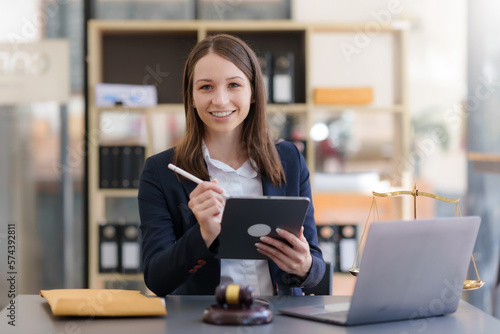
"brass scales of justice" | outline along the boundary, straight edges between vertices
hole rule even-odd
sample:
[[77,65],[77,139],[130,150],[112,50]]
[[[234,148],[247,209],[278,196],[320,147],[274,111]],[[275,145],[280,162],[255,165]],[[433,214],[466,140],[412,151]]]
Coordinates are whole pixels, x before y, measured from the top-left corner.
[[[380,193],[373,191],[373,200],[363,230],[352,266],[349,271],[353,276],[357,276],[359,272],[359,268],[354,267],[357,259],[370,216],[373,210],[374,218],[376,214],[378,220],[380,220],[376,203],[376,197],[387,197],[403,195],[412,195],[414,204],[414,219],[417,219],[417,196],[424,196],[450,203],[456,203],[456,207],[454,217],[462,216],[459,204],[460,198],[452,199],[443,197],[429,193],[418,191],[415,184],[413,191],[399,191]],[[485,283],[480,279],[473,255],[472,256],[472,260],[476,274],[478,280],[465,280],[463,287],[463,290],[473,290],[481,288]]]

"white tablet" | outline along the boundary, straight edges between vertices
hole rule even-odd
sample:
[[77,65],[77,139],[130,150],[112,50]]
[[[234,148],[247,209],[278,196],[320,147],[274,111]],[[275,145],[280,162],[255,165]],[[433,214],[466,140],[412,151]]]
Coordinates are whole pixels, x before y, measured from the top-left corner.
[[289,231],[298,237],[311,201],[306,197],[296,197],[264,196],[262,197],[231,197],[226,200],[224,211],[221,224],[221,232],[219,236],[219,245],[218,258],[244,259],[269,259],[257,251],[255,243],[260,241],[259,238],[266,235],[277,239],[284,240],[276,233],[276,227]]

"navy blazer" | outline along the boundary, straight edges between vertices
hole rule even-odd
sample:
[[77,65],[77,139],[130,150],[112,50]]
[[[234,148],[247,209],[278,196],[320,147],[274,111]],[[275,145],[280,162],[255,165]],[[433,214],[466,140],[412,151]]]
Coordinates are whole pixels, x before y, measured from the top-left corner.
[[[176,174],[167,167],[172,160],[175,147],[150,157],[146,160],[140,181],[138,197],[141,225],[144,277],[147,287],[158,296],[170,294],[201,295],[214,294],[216,286],[220,284],[220,260],[215,257],[218,246],[218,238],[208,249],[202,237],[199,226],[193,213],[188,207],[189,195],[197,185],[193,182],[183,178],[180,183]],[[319,283],[325,273],[325,263],[318,245],[312,200],[304,222],[304,235],[309,242],[312,264],[308,277],[303,282],[296,276],[285,272],[269,259],[269,268],[275,293],[281,295],[302,295],[301,287],[312,287]],[[276,145],[286,177],[286,182],[280,187],[275,187],[266,177],[262,176],[263,195],[271,196],[303,196],[311,198],[309,174],[304,158],[293,143],[282,142]]]

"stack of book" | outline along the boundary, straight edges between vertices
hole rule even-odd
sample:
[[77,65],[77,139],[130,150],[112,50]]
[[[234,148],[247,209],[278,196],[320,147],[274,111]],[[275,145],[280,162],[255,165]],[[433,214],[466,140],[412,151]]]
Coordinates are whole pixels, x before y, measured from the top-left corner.
[[99,146],[99,188],[138,188],[140,175],[144,164],[145,154],[145,146]]

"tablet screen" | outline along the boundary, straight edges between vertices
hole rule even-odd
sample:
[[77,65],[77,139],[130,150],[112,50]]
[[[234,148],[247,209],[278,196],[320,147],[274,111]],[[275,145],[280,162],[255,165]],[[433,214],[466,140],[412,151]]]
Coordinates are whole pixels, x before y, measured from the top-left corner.
[[310,202],[309,198],[305,197],[264,196],[262,197],[231,197],[226,200],[224,211],[221,224],[221,232],[218,238],[220,243],[217,258],[246,259],[269,259],[257,251],[255,243],[260,241],[260,237],[266,235],[284,241],[276,232],[276,228],[280,228],[288,231],[298,236],[306,215]]

